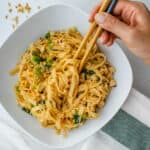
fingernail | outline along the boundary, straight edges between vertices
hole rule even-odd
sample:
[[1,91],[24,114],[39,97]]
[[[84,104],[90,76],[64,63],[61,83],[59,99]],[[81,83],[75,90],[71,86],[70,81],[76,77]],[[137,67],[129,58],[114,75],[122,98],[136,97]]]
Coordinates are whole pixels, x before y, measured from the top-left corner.
[[98,14],[96,14],[95,17],[96,22],[100,24],[103,24],[105,20],[106,16],[102,13]]

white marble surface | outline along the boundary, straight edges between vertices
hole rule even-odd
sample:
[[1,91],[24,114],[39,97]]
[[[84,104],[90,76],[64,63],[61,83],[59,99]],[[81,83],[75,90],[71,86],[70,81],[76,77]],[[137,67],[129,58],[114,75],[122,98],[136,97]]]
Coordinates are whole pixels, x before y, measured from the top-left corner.
[[[135,88],[146,95],[150,97],[150,66],[146,66],[142,61],[130,53],[123,43],[119,42],[120,46],[121,46],[128,57],[131,63],[133,69],[134,75],[134,85],[133,83],[134,88]],[[75,5],[86,11],[88,14],[94,5],[100,1],[101,0],[31,0],[10,0],[8,1],[12,3],[23,2],[29,2],[32,6],[32,12],[29,16],[33,14],[38,11],[37,8],[37,7],[40,3],[42,7],[46,7],[50,4],[54,2],[64,2]],[[8,0],[0,0],[0,41],[0,47],[2,44],[8,37],[13,31],[11,25],[11,19],[7,20],[4,19],[4,16],[7,14],[8,6],[7,7]],[[150,1],[148,0],[137,0],[144,2],[150,10]],[[26,20],[26,16],[21,15],[20,18],[20,24]],[[8,17],[12,17],[13,16],[15,12],[13,12],[13,15]]]

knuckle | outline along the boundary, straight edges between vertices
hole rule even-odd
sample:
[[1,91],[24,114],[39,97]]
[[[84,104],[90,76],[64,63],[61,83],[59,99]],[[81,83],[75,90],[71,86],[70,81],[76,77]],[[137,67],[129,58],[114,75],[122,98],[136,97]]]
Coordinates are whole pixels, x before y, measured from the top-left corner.
[[144,8],[147,6],[142,2],[138,5]]
[[138,31],[132,28],[128,31],[128,35],[129,35],[127,39],[126,38],[127,42],[127,43],[131,44],[130,43],[132,44],[136,37],[138,37]]
[[107,29],[111,29],[114,25],[118,23],[118,20],[116,18],[109,16],[108,16],[105,21],[104,25]]
[[146,7],[146,5],[142,2],[132,2],[132,5],[134,9],[138,12],[142,11],[141,10],[141,9],[145,9]]

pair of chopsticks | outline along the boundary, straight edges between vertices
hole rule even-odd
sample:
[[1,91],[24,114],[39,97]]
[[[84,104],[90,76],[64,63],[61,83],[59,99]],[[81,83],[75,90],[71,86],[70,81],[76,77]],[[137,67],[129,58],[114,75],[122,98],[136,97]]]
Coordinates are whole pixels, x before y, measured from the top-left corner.
[[[91,25],[83,40],[80,45],[74,57],[75,58],[76,58],[80,55],[79,54],[84,47],[85,47],[86,43],[94,30],[96,30],[94,37],[92,39],[89,44],[88,48],[87,48],[85,53],[80,63],[79,70],[80,73],[84,65],[88,55],[92,49],[96,42],[98,38],[101,34],[103,30],[99,25],[97,28],[97,25],[95,21],[91,24]],[[103,2],[101,7],[99,11],[100,12],[98,13],[103,12],[111,13],[113,9],[114,8],[117,1],[118,0],[104,0],[104,2]]]

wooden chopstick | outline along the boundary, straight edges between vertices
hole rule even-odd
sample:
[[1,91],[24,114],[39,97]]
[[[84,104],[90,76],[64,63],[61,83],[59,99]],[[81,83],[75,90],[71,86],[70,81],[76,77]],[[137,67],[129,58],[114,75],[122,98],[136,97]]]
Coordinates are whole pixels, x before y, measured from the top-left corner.
[[88,55],[92,49],[96,42],[96,41],[102,32],[102,28],[99,26],[96,32],[89,45],[85,52],[85,53],[80,63],[79,70],[80,73],[81,71],[83,67],[83,65],[84,65]]
[[[83,58],[82,59],[80,63],[79,72],[81,71],[86,60],[89,53],[93,47],[96,42],[97,38],[99,37],[102,32],[102,28],[99,26],[97,29],[95,34],[92,40],[90,41],[89,46],[85,53]],[[74,57],[75,58],[76,58],[80,55],[79,54],[81,51],[85,46],[91,34],[96,28],[97,25],[95,21],[91,24],[91,25],[89,29],[81,43]],[[112,0],[104,0],[104,2],[103,2],[101,7],[99,11],[99,12],[103,12],[106,11]]]

